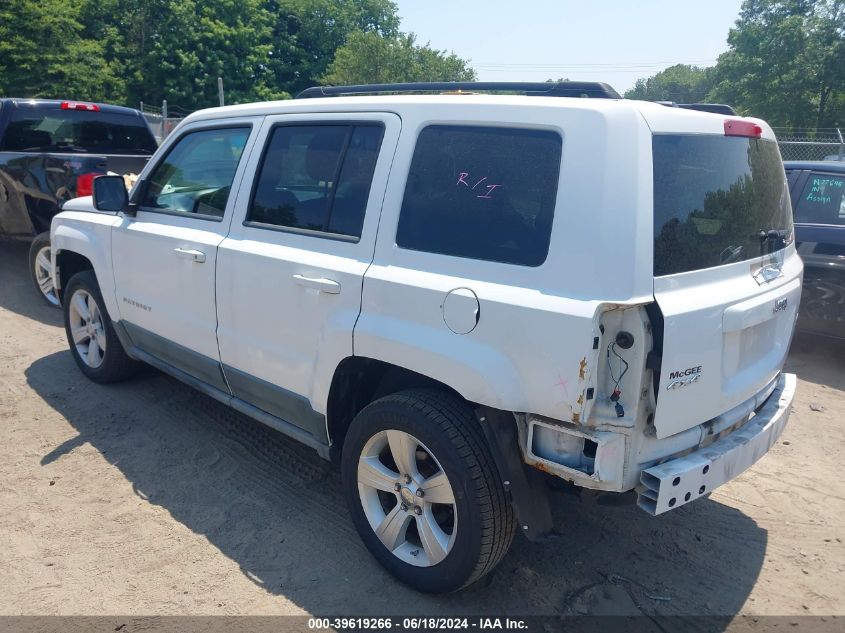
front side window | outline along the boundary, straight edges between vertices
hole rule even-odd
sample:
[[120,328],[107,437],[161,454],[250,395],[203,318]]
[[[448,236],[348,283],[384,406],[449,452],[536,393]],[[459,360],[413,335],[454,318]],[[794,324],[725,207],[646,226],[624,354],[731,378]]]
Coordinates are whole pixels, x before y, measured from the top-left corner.
[[282,125],[273,130],[262,161],[247,221],[251,223],[334,234],[356,238],[360,237],[371,184],[384,130],[380,124],[354,124],[308,125]]
[[820,173],[811,173],[798,200],[795,211],[795,222],[812,224],[845,225],[845,181],[845,176]]
[[139,205],[148,210],[190,214],[214,218],[223,218],[235,173],[250,132],[250,127],[233,128],[220,128],[187,133],[176,142],[162,162],[156,166],[149,178]]
[[427,127],[420,132],[410,168],[397,231],[397,244],[402,248],[467,258],[537,267],[545,261],[548,251],[559,176],[562,147],[562,136],[552,131],[506,128],[444,125]]

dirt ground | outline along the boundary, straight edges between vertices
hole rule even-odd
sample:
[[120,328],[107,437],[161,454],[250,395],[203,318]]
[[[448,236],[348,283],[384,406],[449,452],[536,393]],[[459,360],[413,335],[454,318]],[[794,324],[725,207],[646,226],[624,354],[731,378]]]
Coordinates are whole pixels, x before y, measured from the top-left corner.
[[654,519],[632,506],[604,506],[562,492],[554,495],[557,539],[534,545],[518,535],[508,556],[489,578],[463,592],[443,597],[424,596],[395,583],[364,550],[347,515],[337,473],[310,451],[152,369],[131,382],[103,387],[85,380],[67,350],[59,312],[41,304],[27,278],[25,246],[0,242],[0,614],[388,614],[392,615],[691,614],[845,614],[845,493],[841,480],[845,465],[845,345],[797,338],[787,368],[799,375],[799,390],[789,425],[777,446],[750,470],[708,498]]

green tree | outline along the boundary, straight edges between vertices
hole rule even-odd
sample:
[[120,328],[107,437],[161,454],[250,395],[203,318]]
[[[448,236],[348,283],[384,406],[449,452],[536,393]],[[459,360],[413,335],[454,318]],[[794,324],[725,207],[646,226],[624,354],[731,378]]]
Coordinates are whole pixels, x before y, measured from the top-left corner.
[[339,48],[352,32],[370,32],[389,37],[397,36],[399,21],[395,5],[388,0],[89,0],[84,7],[85,37],[103,43],[108,59],[113,59],[127,85],[126,98],[132,106],[140,101],[159,103],[163,98],[187,110],[217,105],[217,76],[223,77],[227,103],[284,98],[318,82]]
[[82,18],[84,5],[63,0],[6,0],[0,4],[0,94],[22,97],[36,97],[122,101],[125,96],[125,81],[113,63],[107,59],[104,45],[100,41],[85,39]]
[[[335,59],[334,73],[351,73],[356,64],[366,66],[371,60],[353,59],[353,55],[375,53],[384,79],[473,78],[474,74],[458,57],[415,44],[414,37],[400,34],[396,4],[388,0],[75,0],[1,0],[0,5],[0,93],[25,96],[50,96],[136,105],[141,101],[157,104],[166,98],[170,105],[189,110],[217,105],[217,76],[223,77],[227,104],[287,97],[322,80]],[[373,81],[369,72],[360,75]]]
[[693,103],[705,100],[713,85],[712,68],[703,68],[682,64],[676,64],[648,78],[642,78],[637,81],[634,87],[625,93],[625,98],[653,101],[674,101],[680,103]]
[[417,45],[415,34],[400,34],[390,37],[374,32],[358,32],[349,36],[347,42],[339,48],[322,81],[332,85],[424,81],[471,81],[476,79],[475,71],[469,67],[467,62],[454,54],[433,49],[428,45]]
[[127,82],[127,99],[132,106],[140,101],[159,103],[163,98],[183,108],[194,109],[217,105],[217,76],[223,77],[227,102],[232,103],[289,96],[277,86],[270,67],[274,18],[262,0],[145,0],[98,0],[87,4],[87,34],[92,40],[104,42],[109,53],[115,60]]
[[800,127],[821,127],[845,124],[845,0],[745,0],[739,18],[728,36],[729,50],[720,56],[715,71],[715,85],[711,95],[714,99],[735,104],[743,113],[763,117],[773,124]]
[[399,35],[399,19],[396,5],[388,0],[267,0],[266,7],[274,17],[271,58],[270,66],[279,88],[293,94],[318,83],[333,59],[337,50],[347,42],[347,38],[353,33],[372,33],[388,38]]

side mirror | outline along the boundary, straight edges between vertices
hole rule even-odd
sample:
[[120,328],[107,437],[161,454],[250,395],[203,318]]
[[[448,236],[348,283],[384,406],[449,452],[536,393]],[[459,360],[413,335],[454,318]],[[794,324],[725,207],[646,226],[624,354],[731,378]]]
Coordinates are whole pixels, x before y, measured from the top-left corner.
[[93,181],[93,201],[95,208],[101,211],[112,212],[116,213],[126,211],[129,205],[127,192],[124,183],[123,177],[119,176],[104,175],[96,177]]

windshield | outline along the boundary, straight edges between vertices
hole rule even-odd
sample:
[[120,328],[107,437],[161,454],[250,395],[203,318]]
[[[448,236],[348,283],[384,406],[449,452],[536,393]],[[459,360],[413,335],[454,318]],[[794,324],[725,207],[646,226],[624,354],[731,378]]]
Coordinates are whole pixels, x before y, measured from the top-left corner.
[[151,155],[158,147],[144,119],[136,115],[107,112],[97,112],[20,106],[14,109],[0,149],[15,152],[47,152],[90,153],[120,155]]
[[754,258],[783,248],[792,241],[792,212],[783,168],[777,144],[772,141],[751,138],[708,135],[654,135],[653,137],[654,192],[654,276],[660,276],[708,268]]

